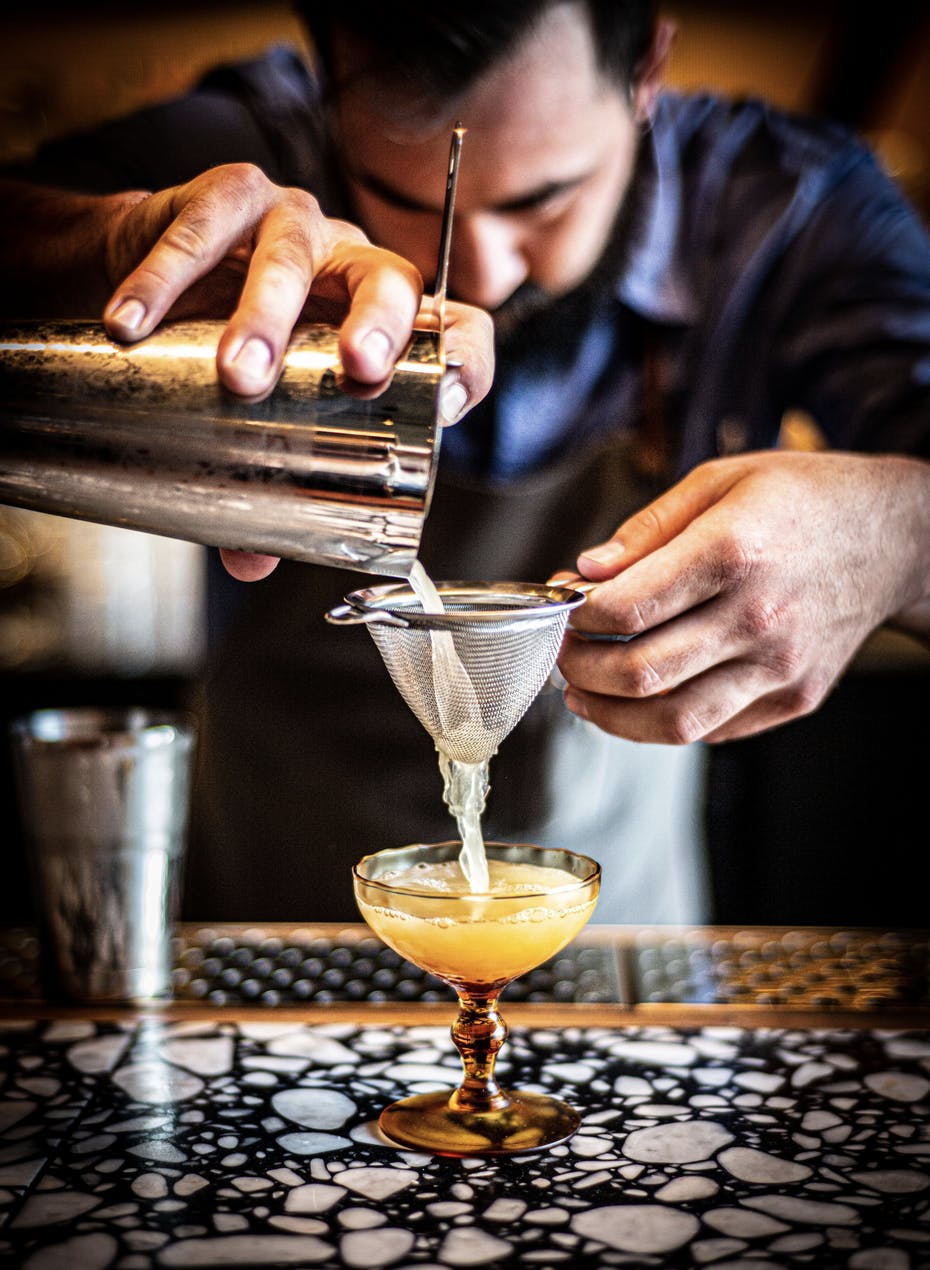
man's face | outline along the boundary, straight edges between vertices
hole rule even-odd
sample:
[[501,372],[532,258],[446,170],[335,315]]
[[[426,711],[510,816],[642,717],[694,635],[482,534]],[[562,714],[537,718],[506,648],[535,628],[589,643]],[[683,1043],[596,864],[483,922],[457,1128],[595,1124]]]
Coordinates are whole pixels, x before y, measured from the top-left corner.
[[454,116],[415,127],[389,120],[361,90],[341,95],[336,116],[340,149],[359,221],[373,241],[406,257],[420,269],[428,289],[434,285],[452,125],[460,119],[466,129],[459,174],[448,286],[451,296],[494,312],[523,287],[557,298],[583,282],[602,256],[631,177],[639,134],[632,108],[620,85],[606,80],[599,72],[586,19],[575,4],[557,4],[514,52],[487,72],[454,107]]

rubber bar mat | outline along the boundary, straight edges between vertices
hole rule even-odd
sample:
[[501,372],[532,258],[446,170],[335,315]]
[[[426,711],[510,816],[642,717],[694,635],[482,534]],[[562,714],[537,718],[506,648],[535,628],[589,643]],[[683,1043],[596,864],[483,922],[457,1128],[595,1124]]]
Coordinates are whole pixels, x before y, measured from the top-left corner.
[[[930,1006],[930,932],[838,931],[748,929],[723,932],[708,927],[683,930],[644,929],[615,943],[578,941],[503,991],[508,1001],[632,1005],[646,1003],[741,1004],[844,1010]],[[177,940],[173,983],[175,998],[224,1005],[327,1004],[337,1002],[440,1002],[454,999],[450,988],[366,933],[362,927],[326,934],[300,928],[285,938],[254,927],[231,933],[189,926]],[[33,932],[21,928],[0,930],[0,997],[32,1000],[39,995],[38,942]]]
[[673,937],[654,930],[641,930],[628,950],[636,1002],[712,1003],[871,1010],[882,1007],[930,1005],[930,932],[914,932],[785,930],[781,931],[747,930],[725,935],[698,928]]

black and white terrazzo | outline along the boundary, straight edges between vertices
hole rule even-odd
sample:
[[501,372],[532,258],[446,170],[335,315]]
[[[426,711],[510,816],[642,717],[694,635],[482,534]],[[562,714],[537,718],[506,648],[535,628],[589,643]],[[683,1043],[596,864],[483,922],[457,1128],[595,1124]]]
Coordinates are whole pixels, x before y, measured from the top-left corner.
[[0,1024],[4,1080],[0,1096],[0,1257],[27,1270],[158,1270],[162,1267],[595,1267],[847,1267],[851,1270],[910,1270],[930,1266],[930,1031],[629,1027],[513,1030],[499,1063],[505,1083],[556,1092],[583,1110],[583,1127],[570,1143],[540,1155],[456,1161],[403,1152],[382,1141],[373,1122],[384,1103],[406,1093],[456,1082],[459,1065],[445,1026],[302,1025],[284,1021],[96,1023],[62,1019]]

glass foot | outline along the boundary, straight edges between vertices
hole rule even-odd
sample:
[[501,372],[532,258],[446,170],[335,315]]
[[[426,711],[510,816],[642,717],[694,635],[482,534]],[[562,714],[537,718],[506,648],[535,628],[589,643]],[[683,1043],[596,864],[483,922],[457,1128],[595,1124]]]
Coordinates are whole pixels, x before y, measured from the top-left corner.
[[456,1108],[451,1103],[452,1094],[446,1090],[412,1096],[387,1106],[379,1117],[379,1125],[384,1134],[399,1145],[444,1156],[496,1155],[536,1151],[556,1145],[571,1137],[580,1125],[580,1115],[567,1104],[551,1097],[525,1092],[507,1092],[507,1104],[499,1109],[479,1111]]

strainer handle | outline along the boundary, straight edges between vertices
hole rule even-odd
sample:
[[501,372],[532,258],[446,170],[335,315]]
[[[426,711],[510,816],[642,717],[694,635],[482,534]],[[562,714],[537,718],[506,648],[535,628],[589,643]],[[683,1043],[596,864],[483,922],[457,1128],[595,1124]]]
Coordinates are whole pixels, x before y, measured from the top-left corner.
[[326,612],[324,616],[326,621],[333,625],[342,626],[375,623],[379,623],[407,629],[410,625],[406,620],[394,614],[378,610],[364,611],[350,604],[341,604]]

